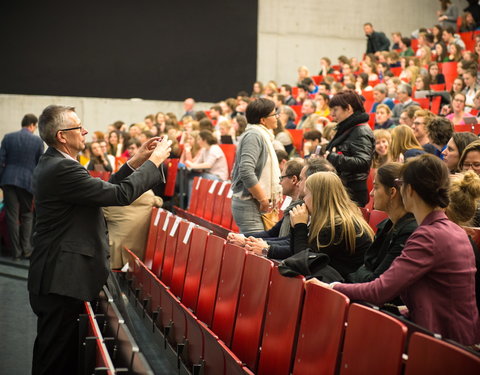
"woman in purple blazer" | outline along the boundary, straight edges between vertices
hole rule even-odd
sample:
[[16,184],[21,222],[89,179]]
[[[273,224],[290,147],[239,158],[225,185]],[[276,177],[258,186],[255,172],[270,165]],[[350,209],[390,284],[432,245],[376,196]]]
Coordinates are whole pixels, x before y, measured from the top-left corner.
[[331,284],[334,289],[345,294],[353,300],[363,300],[379,305],[391,300],[399,295],[408,308],[410,320],[436,333],[465,345],[480,343],[480,328],[479,317],[475,299],[475,261],[472,246],[465,231],[448,219],[443,210],[449,203],[448,189],[449,185],[449,172],[446,166],[439,158],[429,154],[425,154],[410,160],[402,168],[401,178],[397,180],[406,209],[413,213],[419,226],[408,239],[402,252],[394,261],[389,269],[373,282],[355,284]]

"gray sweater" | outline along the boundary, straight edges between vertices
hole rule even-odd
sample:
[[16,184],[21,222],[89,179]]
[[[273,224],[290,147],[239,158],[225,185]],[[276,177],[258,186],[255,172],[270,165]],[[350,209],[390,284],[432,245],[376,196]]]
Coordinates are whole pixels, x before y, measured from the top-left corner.
[[268,152],[267,147],[261,134],[258,130],[250,128],[244,133],[240,142],[237,148],[235,163],[232,175],[232,185],[231,187],[234,194],[242,192],[242,196],[251,196],[250,192],[247,190],[257,184],[261,175],[268,158]]

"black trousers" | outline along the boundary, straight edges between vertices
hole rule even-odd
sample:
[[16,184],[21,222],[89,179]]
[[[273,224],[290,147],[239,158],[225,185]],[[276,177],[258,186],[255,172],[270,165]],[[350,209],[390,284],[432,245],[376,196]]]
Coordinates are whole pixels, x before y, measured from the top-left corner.
[[37,336],[34,345],[32,367],[32,375],[41,375],[46,374],[51,375],[78,374],[79,331],[78,316],[84,312],[83,301],[69,297],[52,294],[44,295],[37,295],[30,293],[30,303],[34,313],[38,316],[37,329]]
[[33,221],[33,195],[27,191],[16,186],[6,185],[2,187],[4,195],[6,221],[12,249],[12,256],[17,259],[23,255],[28,255],[32,252],[31,237]]
[[351,199],[360,207],[365,207],[369,200],[369,194],[367,186],[367,181],[365,180],[363,181],[358,181],[350,182],[346,184],[347,191],[348,191]]

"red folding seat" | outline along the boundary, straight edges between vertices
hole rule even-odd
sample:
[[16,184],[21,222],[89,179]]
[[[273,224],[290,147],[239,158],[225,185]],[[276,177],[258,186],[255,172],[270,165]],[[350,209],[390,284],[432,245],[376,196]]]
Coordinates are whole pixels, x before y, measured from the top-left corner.
[[206,196],[201,197],[205,200],[205,205],[204,210],[203,217],[205,220],[212,221],[214,206],[215,202],[217,198],[218,192],[222,184],[221,181],[214,180],[210,186],[210,187],[207,192]]
[[[239,295],[242,279],[246,254],[246,250],[235,245],[227,244],[224,249],[223,256],[222,265],[214,309],[212,328],[216,335],[228,345],[231,344],[237,310]],[[201,320],[208,324],[208,316],[201,308],[200,303],[202,299],[202,287],[199,296],[199,302],[197,306],[197,317]]]
[[163,194],[164,197],[171,197],[175,194],[176,176],[177,176],[179,159],[173,159],[167,159],[163,162],[167,167],[167,172],[166,181]]
[[191,246],[192,232],[195,224],[190,222],[182,221],[179,226],[177,244],[170,284],[171,291],[175,296],[180,297],[182,296],[183,288],[185,280],[185,275]]
[[194,177],[192,187],[192,191],[189,193],[191,194],[190,198],[190,202],[188,210],[191,213],[195,213],[196,211],[199,199],[199,189],[202,178],[203,177]]
[[[189,252],[182,295],[182,303],[193,310],[196,306],[197,302],[203,267],[208,236],[208,232],[205,228],[196,227],[192,229],[190,251]],[[221,261],[221,254],[218,261],[219,265]]]
[[233,219],[231,206],[232,198],[232,194],[231,190],[229,190],[226,197],[225,197],[223,206],[221,223],[220,225],[225,228],[230,229],[231,229]]
[[187,225],[182,225],[183,233],[180,233],[179,229],[181,223],[186,223],[181,217],[173,215],[171,220],[173,223],[171,228],[167,234],[165,245],[165,249],[163,263],[160,275],[159,277],[165,285],[170,286],[177,246],[178,238],[181,237],[182,239],[185,234]]
[[455,374],[470,375],[476,375],[480,374],[480,355],[472,353],[460,347],[428,335],[419,332],[415,332],[410,339],[408,347],[408,357],[405,369],[405,375],[422,375],[426,374],[445,375]]
[[434,91],[445,91],[446,89],[446,85],[444,84],[431,84],[430,87],[431,90]]
[[205,198],[211,185],[213,182],[213,180],[203,179],[201,180],[200,181],[200,185],[198,190],[199,197],[197,205],[195,212],[191,212],[196,216],[202,218],[204,217],[205,203]]
[[213,209],[213,213],[211,221],[216,224],[221,225],[223,208],[224,202],[229,190],[230,190],[230,183],[223,181],[220,185],[214,202]]
[[332,289],[313,284],[306,284],[306,291],[298,336],[296,352],[294,362],[293,375],[331,375],[335,374],[336,369],[340,352],[340,345],[343,337],[349,300],[346,296]]
[[454,131],[458,133],[459,132],[472,132],[472,125],[468,124],[455,124],[454,127]]
[[156,276],[160,275],[163,264],[163,260],[165,251],[165,247],[168,234],[173,226],[174,221],[173,216],[170,212],[167,212],[164,217],[164,220],[159,220],[159,227],[157,231],[157,237],[156,248],[154,253],[152,267],[152,271]]
[[304,294],[305,278],[300,276],[295,278],[285,277],[279,273],[278,268],[274,268],[272,272],[266,313],[265,324],[261,346],[260,359],[257,374],[266,374],[288,375],[291,373],[294,347],[296,338],[296,333],[299,323]]
[[340,370],[340,375],[351,374],[361,374],[382,375],[387,374],[396,375],[401,373],[402,358],[407,332],[407,327],[398,320],[386,314],[368,307],[354,303],[350,307],[348,313],[347,326],[343,348]]
[[[201,281],[198,297],[196,304],[192,303],[191,305],[198,318],[209,326],[211,326],[217,297],[217,291],[219,284],[220,275],[223,268],[223,264],[225,240],[214,235],[210,235],[207,241],[207,245],[205,255],[205,259],[202,272]],[[227,261],[235,264],[231,267],[238,265],[236,257],[243,259],[245,255],[244,251],[239,253],[236,249],[237,257],[233,253],[232,260]],[[234,283],[237,276],[233,273],[233,280],[228,281]],[[222,276],[228,278],[228,274]],[[241,278],[241,271],[238,272]],[[188,301],[184,299],[186,305]]]
[[376,210],[375,209],[370,212],[369,221],[368,221],[371,228],[376,232],[377,230],[377,225],[382,221],[388,218],[387,212]]
[[219,145],[222,150],[223,151],[227,161],[228,170],[229,176],[231,175],[235,160],[236,152],[236,145],[234,144],[221,144]]
[[[299,105],[294,105],[290,106],[295,112],[297,116],[296,122],[298,125],[299,120],[301,119],[302,115],[301,108],[302,110],[302,106],[301,104]],[[295,95],[291,94],[294,96],[297,96]]]
[[143,261],[146,266],[151,269],[153,262],[153,258],[156,244],[157,240],[157,236],[159,224],[162,217],[163,212],[163,221],[166,214],[163,209],[158,209],[160,208],[152,207],[151,217],[147,239],[144,258]]
[[[260,342],[261,338],[271,274],[273,266],[273,262],[263,257],[248,253],[246,257],[241,289],[231,348],[235,355],[252,370],[256,371],[258,361]],[[227,248],[224,254],[228,254]],[[215,321],[213,328],[215,331]]]
[[287,129],[290,134],[292,138],[293,144],[298,154],[303,155],[303,139],[304,131],[301,129]]

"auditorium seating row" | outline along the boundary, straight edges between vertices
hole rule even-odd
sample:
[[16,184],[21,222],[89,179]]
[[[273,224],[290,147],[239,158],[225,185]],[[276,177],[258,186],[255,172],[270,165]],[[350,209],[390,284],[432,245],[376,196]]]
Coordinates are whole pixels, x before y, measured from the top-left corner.
[[96,374],[112,375],[120,373],[154,375],[152,371],[131,334],[108,289],[105,286],[98,299],[92,303],[85,302],[85,313],[79,316],[79,328],[81,341],[79,357],[80,369],[77,373],[87,375]]
[[306,283],[303,277],[288,278],[281,276],[273,261],[255,255],[212,234],[205,229],[161,209],[153,209],[145,256],[143,261],[127,249],[130,258],[127,276],[132,298],[152,334],[160,338],[166,351],[174,357],[180,373],[207,374],[352,374],[401,374],[404,368],[405,374],[446,373],[478,374],[480,370],[480,357],[454,344],[414,330],[411,326],[385,313],[357,303],[350,303],[347,297],[331,289]]

